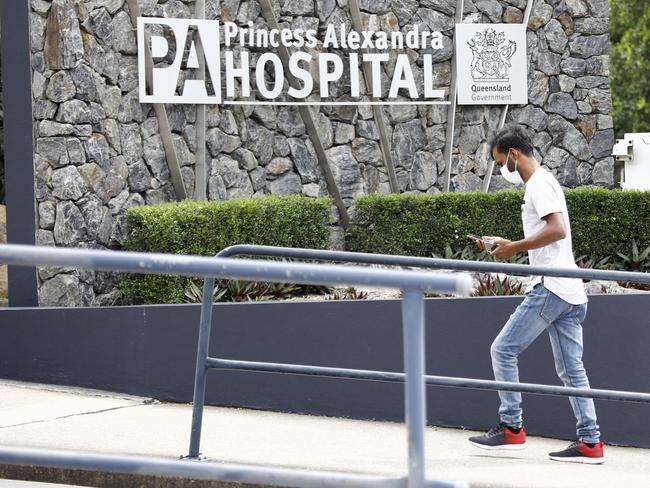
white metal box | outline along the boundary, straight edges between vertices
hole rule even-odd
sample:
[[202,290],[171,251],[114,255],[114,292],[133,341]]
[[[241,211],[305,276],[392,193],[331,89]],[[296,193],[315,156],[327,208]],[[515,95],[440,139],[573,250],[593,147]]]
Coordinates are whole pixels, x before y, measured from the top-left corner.
[[631,133],[625,135],[624,139],[619,139],[613,148],[613,155],[616,160],[624,163],[624,170],[621,176],[621,180],[620,184],[623,189],[645,190],[650,190],[650,133]]

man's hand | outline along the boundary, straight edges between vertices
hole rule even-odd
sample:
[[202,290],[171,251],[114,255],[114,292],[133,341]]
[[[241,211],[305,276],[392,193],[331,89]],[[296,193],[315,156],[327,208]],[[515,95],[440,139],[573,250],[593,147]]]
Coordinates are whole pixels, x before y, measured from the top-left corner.
[[[493,241],[493,248],[489,254],[500,260],[509,260],[517,253],[531,250],[541,248],[566,237],[566,232],[562,213],[556,211],[541,218],[547,223],[542,229],[535,234],[519,241],[512,241],[500,237],[490,236],[482,236],[483,241]],[[478,245],[483,249],[481,245],[483,242]]]
[[497,259],[502,260],[510,260],[518,251],[514,243],[510,240],[499,237],[487,237],[484,239],[489,239],[493,241],[495,248],[489,253]]
[[473,240],[473,241],[477,246],[478,247],[483,251],[485,250],[484,243],[484,242],[485,241],[476,239],[477,240]]

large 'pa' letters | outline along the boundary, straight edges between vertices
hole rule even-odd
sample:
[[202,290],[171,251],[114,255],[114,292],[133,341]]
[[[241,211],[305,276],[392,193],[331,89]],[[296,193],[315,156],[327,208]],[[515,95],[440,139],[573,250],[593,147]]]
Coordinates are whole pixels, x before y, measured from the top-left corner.
[[[220,86],[219,35],[218,25],[214,21],[182,19],[148,18],[138,18],[138,49],[140,53],[149,50],[153,64],[150,90],[148,90],[145,81],[145,56],[139,56],[140,100],[144,103],[164,103],[193,104],[212,103],[217,104],[221,102]],[[199,79],[193,74],[203,65],[205,69],[205,80]],[[165,31],[173,33],[174,45],[170,45],[169,36],[160,35],[160,27]],[[203,56],[199,56],[196,40],[200,42],[204,52]],[[193,35],[190,26],[196,28],[197,36]],[[172,64],[164,65],[165,60]]]

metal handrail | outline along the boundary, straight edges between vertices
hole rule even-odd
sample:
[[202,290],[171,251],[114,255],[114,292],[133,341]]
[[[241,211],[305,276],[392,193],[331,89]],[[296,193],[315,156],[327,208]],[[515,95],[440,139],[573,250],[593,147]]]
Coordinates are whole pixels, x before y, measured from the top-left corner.
[[[425,375],[425,383],[432,386],[478,389],[479,390],[493,390],[510,391],[550,396],[564,396],[594,398],[602,400],[644,403],[650,403],[650,394],[633,392],[617,391],[602,389],[589,389],[529,383],[522,383],[443,376]],[[298,375],[362,380],[391,383],[404,383],[404,373],[383,371],[350,369],[290,364],[282,364],[209,358],[206,362],[207,367],[214,369],[260,372],[270,372]]]
[[[40,449],[29,449],[10,447],[0,447],[0,464],[105,472],[130,474],[140,476],[187,478],[195,480],[217,480],[249,486],[267,486],[271,484],[277,486],[303,488],[320,488],[325,485],[341,488],[406,488],[406,479],[392,477],[322,471],[312,471],[228,463],[199,463],[144,456],[124,456],[112,454],[92,454],[83,452]],[[459,488],[466,485],[459,483],[430,483],[437,488]],[[324,485],[322,480],[326,480],[330,484]]]
[[473,261],[398,255],[376,254],[357,252],[324,250],[240,244],[227,247],[220,251],[216,256],[223,257],[231,257],[239,255],[273,257],[310,260],[330,261],[344,263],[367,264],[424,268],[440,270],[453,270],[457,271],[501,273],[520,275],[534,275],[552,277],[580,278],[590,280],[619,281],[626,281],[650,284],[650,273],[604,270],[584,268],[567,268],[482,261]]
[[[645,273],[573,268],[562,268],[491,262],[484,262],[338,251],[251,245],[242,244],[228,247],[218,253],[217,257],[230,257],[241,255],[328,261],[332,262],[441,269],[547,276],[650,283],[650,274]],[[200,456],[200,440],[206,371],[210,369],[232,370],[332,377],[387,382],[403,382],[407,379],[405,373],[321,367],[316,366],[231,360],[209,357],[208,349],[212,309],[211,305],[214,286],[214,279],[205,279],[204,284],[203,301],[196,370],[194,405],[189,457],[196,458]],[[543,395],[595,398],[604,400],[645,403],[650,403],[650,394],[646,393],[525,383],[430,375],[424,374],[424,380],[427,385],[447,387],[510,391]]]
[[5,244],[0,246],[0,261],[9,265],[28,266],[40,265],[51,266],[77,267],[105,271],[116,271],[146,274],[161,274],[230,279],[257,280],[323,285],[332,284],[348,285],[352,284],[361,285],[372,284],[388,288],[439,291],[463,294],[471,291],[471,279],[468,275],[455,276],[409,271],[385,270],[302,263],[284,263],[269,261],[247,260],[184,255],[47,247]]
[[[434,274],[418,271],[375,269],[353,266],[349,267],[308,263],[283,263],[268,261],[112,251],[28,246],[22,245],[0,245],[0,262],[21,266],[71,266],[95,270],[205,277],[197,355],[191,438],[190,458],[198,458],[205,389],[205,373],[209,366],[208,348],[212,308],[212,294],[215,278],[237,279],[324,285],[369,285],[400,289],[403,293],[402,317],[404,341],[404,368],[405,408],[408,437],[408,475],[406,479],[371,477],[364,481],[357,475],[316,472],[282,474],[279,469],[224,466],[220,469],[214,467],[192,470],[208,472],[226,479],[234,477],[239,481],[254,479],[261,483],[288,486],[348,487],[375,486],[396,486],[412,488],[466,486],[461,483],[427,482],[425,470],[424,440],[426,405],[424,371],[425,358],[424,343],[424,291],[439,291],[469,294],[472,279],[467,275]],[[62,467],[80,466],[84,469],[117,469],[128,472],[133,469],[134,461],[123,457],[109,459],[105,456],[85,455],[80,457],[33,452],[21,455],[14,450],[5,452],[0,449],[0,458],[13,458],[18,463],[40,460]],[[176,464],[149,462],[153,474],[189,472],[187,468],[181,468]]]
[[[277,486],[303,488],[320,488],[324,486],[343,488],[406,488],[406,482],[404,478],[323,471],[317,471],[227,463],[203,463],[153,457],[98,454],[70,451],[0,447],[0,464],[18,465],[89,471],[97,471],[145,476],[187,478],[195,480],[218,480],[239,485],[243,483],[247,486],[267,486],[271,484]],[[460,483],[434,482],[427,485],[438,488],[460,488],[467,485]],[[322,479],[326,479],[329,484],[325,485]]]

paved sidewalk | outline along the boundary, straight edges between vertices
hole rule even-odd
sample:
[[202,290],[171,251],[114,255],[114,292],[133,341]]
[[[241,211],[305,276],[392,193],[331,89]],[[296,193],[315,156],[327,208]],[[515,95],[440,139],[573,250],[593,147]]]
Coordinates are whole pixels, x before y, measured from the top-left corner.
[[[162,404],[142,399],[107,393],[0,381],[0,445],[11,446],[78,450],[105,453],[136,454],[178,458],[187,452],[191,414],[190,405]],[[202,451],[210,460],[218,461],[376,474],[404,475],[406,463],[406,433],[404,425],[396,423],[359,421],[238,409],[207,407],[205,411]],[[469,445],[466,439],[472,432],[451,429],[429,428],[426,433],[427,453],[427,471],[429,478],[467,481],[478,487],[608,487],[647,487],[650,482],[650,450],[607,447],[607,464],[600,466],[572,465],[547,461],[547,452],[566,446],[566,441],[530,437],[528,450],[515,453],[495,454],[479,450]]]

